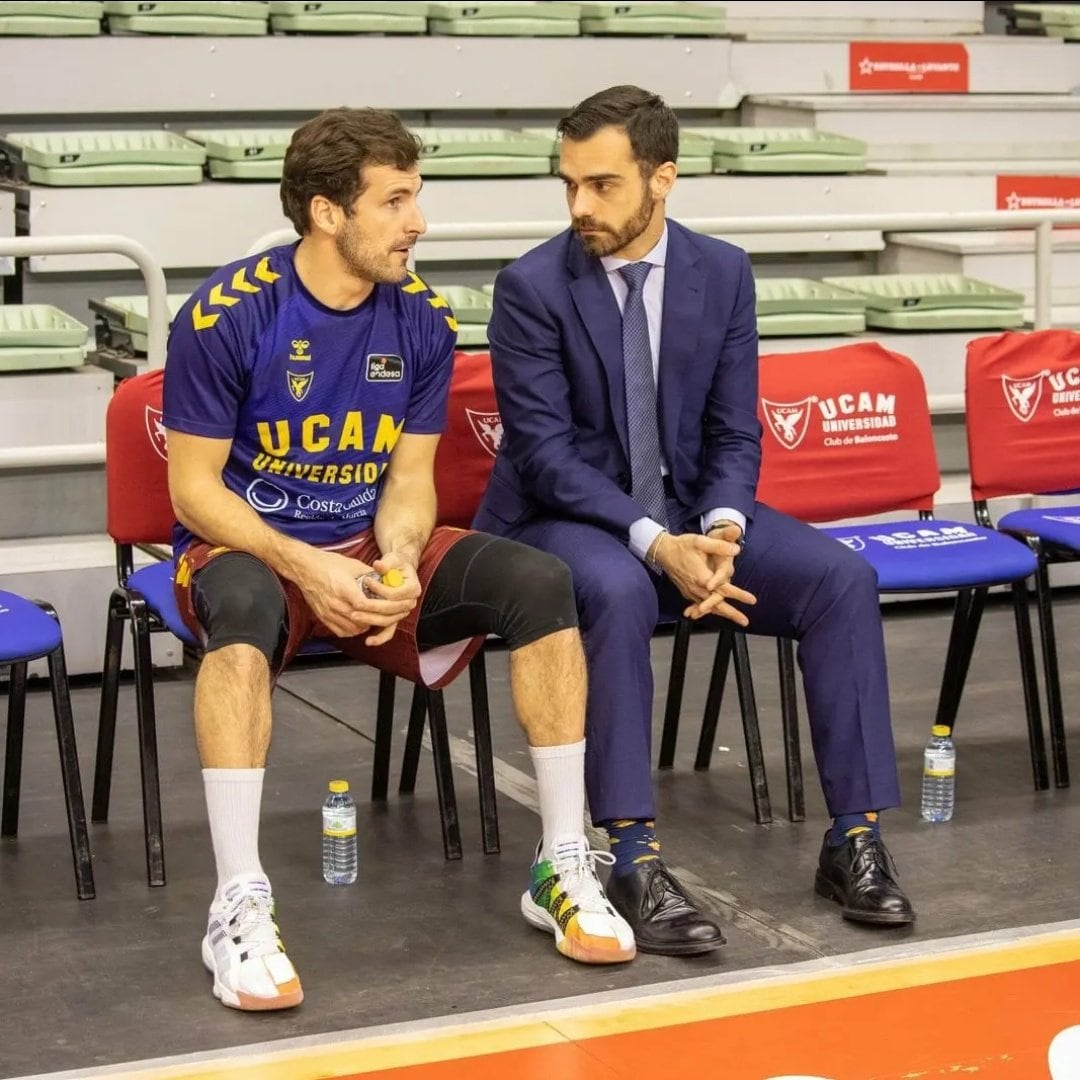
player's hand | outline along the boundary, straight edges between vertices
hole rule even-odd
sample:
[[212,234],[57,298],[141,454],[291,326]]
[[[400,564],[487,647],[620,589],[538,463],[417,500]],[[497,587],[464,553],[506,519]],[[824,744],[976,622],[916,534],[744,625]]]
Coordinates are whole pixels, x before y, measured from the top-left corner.
[[363,590],[367,596],[394,602],[404,602],[409,604],[392,621],[385,624],[379,632],[367,638],[365,643],[371,647],[387,643],[393,636],[397,625],[415,606],[421,595],[421,588],[416,569],[411,562],[396,552],[388,552],[375,561],[370,575],[362,579]]
[[312,548],[306,558],[303,568],[296,578],[296,583],[316,617],[330,632],[339,637],[354,637],[374,626],[384,626],[410,610],[415,601],[394,601],[366,597],[358,581],[363,575],[372,571],[372,567],[338,553]]

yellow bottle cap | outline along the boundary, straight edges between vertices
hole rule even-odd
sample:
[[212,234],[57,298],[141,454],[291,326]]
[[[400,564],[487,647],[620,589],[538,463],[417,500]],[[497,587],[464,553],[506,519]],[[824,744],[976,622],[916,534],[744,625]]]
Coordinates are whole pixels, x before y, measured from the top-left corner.
[[950,727],[943,725],[933,725],[931,732],[934,737],[947,737],[951,735],[951,731]]
[[342,780],[331,780],[328,786],[331,793],[338,794],[349,792],[349,785],[348,781]]
[[389,587],[394,588],[399,587],[404,584],[404,577],[400,570],[396,568],[390,568],[382,576],[382,583]]

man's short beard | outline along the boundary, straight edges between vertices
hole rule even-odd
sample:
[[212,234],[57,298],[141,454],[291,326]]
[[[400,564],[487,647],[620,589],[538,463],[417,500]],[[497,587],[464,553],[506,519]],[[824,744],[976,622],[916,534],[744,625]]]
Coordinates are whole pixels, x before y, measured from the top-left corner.
[[583,219],[573,223],[573,228],[586,252],[591,255],[605,257],[623,249],[643,234],[650,224],[655,206],[655,200],[646,184],[641,203],[632,217],[617,231],[605,231],[592,235],[582,235],[580,229],[589,227],[591,219]]

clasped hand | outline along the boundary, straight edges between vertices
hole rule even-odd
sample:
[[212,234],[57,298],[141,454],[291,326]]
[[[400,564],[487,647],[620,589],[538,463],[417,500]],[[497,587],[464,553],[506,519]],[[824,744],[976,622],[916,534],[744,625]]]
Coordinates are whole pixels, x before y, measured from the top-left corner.
[[[365,639],[365,645],[376,646],[384,644],[392,638],[398,623],[413,610],[421,594],[416,568],[395,552],[388,552],[370,565],[334,552],[313,548],[307,564],[296,582],[315,615],[326,628],[337,637],[355,637],[373,628],[380,628]],[[374,577],[365,579],[372,571],[382,575],[392,568],[399,570],[403,578],[402,584],[390,587]]]
[[690,603],[683,613],[686,617],[696,620],[710,614],[725,618],[743,627],[750,622],[744,612],[733,606],[732,601],[748,605],[756,604],[756,596],[730,583],[734,573],[734,561],[740,550],[735,541],[739,535],[738,527],[731,526],[704,536],[692,533],[677,535],[664,534],[653,554],[656,560],[681,593]]

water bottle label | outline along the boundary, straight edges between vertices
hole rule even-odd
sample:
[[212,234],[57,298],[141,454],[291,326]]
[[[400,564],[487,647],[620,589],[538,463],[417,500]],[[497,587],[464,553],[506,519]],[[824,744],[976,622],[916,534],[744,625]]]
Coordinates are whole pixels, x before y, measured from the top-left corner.
[[955,776],[955,754],[950,752],[940,752],[926,751],[924,761],[924,775],[940,779]]
[[323,812],[323,836],[335,838],[348,838],[356,835],[356,815],[355,810],[336,810]]

